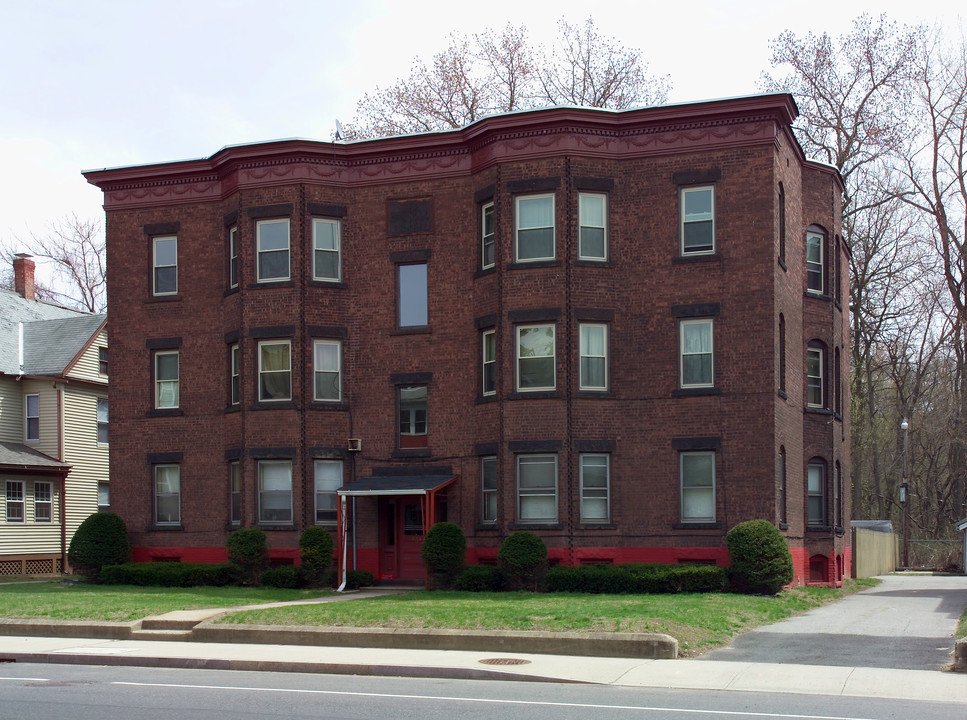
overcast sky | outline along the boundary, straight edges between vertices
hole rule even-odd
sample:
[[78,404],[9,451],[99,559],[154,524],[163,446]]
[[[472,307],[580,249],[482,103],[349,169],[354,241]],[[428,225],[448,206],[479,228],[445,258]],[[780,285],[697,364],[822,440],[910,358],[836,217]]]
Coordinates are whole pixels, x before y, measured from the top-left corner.
[[923,21],[959,25],[958,4],[948,0],[915,3],[892,0],[806,0],[798,2],[707,0],[680,2],[641,0],[600,2],[493,0],[483,3],[430,0],[272,0],[0,0],[0,242],[16,250],[16,238],[43,233],[51,223],[73,212],[84,218],[102,218],[102,194],[82,178],[81,170],[207,157],[226,145],[291,137],[330,140],[336,119],[349,120],[361,95],[407,74],[415,56],[427,58],[446,47],[450,31],[466,33],[523,23],[533,42],[553,43],[561,16],[578,25],[592,13],[599,32],[643,53],[652,75],[672,77],[672,103],[755,93],[760,73],[769,68],[769,42],[786,29],[838,35],[848,31],[855,16],[865,12],[908,23]]

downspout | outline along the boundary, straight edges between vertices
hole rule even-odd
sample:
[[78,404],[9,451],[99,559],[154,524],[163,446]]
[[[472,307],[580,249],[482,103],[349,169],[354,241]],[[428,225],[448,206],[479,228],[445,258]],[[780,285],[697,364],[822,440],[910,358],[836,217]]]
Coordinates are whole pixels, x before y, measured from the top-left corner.
[[66,574],[68,565],[67,564],[66,520],[66,474],[62,474],[61,479],[60,508],[61,540],[61,572]]
[[341,521],[339,524],[340,541],[342,550],[341,567],[341,583],[336,591],[340,593],[344,591],[347,584],[347,571],[346,562],[347,558],[346,535],[346,495],[339,495],[339,518]]

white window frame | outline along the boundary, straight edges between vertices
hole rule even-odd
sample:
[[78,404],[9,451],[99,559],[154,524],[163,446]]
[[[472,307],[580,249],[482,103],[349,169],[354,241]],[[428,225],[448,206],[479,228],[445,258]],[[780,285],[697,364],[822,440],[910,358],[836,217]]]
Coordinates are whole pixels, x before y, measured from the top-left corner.
[[98,375],[109,376],[108,346],[98,346]]
[[498,474],[497,457],[494,455],[481,457],[481,522],[485,524],[495,524],[497,519],[498,503]]
[[494,215],[495,211],[495,206],[493,202],[488,202],[481,207],[481,269],[487,269],[495,266],[496,256]]
[[[806,364],[806,391],[807,407],[820,409],[825,408],[825,402],[826,398],[824,378],[825,366],[825,353],[823,348],[817,347],[807,347]],[[814,392],[818,392],[818,402],[813,398]],[[818,373],[814,372],[818,367]]]
[[[520,325],[515,328],[515,378],[517,392],[530,392],[551,391],[556,389],[556,326],[553,322],[528,325]],[[552,355],[537,355],[526,357],[522,356],[521,347],[522,334],[532,330],[541,330],[547,328],[551,329],[551,341]],[[521,370],[523,362],[529,360],[549,360],[552,364],[552,380],[550,385],[533,386],[523,387],[521,382],[524,374]]]
[[[291,525],[293,521],[293,505],[292,464],[291,460],[258,460],[258,490],[259,524],[270,525]],[[287,489],[266,489],[266,475],[265,471],[270,468],[275,468],[279,470],[287,470]],[[269,494],[280,497],[287,494],[288,504],[287,508],[281,506],[277,507],[268,507]],[[276,516],[270,518],[267,514],[271,510]]]
[[237,288],[239,284],[239,266],[238,262],[239,258],[238,247],[238,227],[234,225],[229,228],[229,288]]
[[229,397],[231,406],[236,406],[240,405],[241,399],[241,376],[240,372],[241,366],[241,349],[239,343],[233,343],[230,347],[229,351],[230,355],[230,378]]
[[[40,398],[39,394],[33,393],[29,393],[24,396],[24,432],[25,442],[38,442],[40,439]],[[30,408],[33,403],[34,407]]]
[[[683,319],[679,321],[679,382],[681,388],[695,388],[714,387],[715,380],[714,339],[714,318],[696,318],[694,319]],[[696,326],[708,326],[709,348],[708,352],[686,352],[686,328]],[[686,383],[686,358],[694,356],[706,356],[710,358],[708,379],[702,378],[699,382],[691,381]]]
[[[329,527],[335,527],[338,519],[338,498],[337,491],[343,484],[343,460],[317,459],[314,462],[314,524]],[[323,512],[327,516],[331,515],[331,517],[323,517]]]
[[[806,259],[807,293],[822,295],[825,291],[825,235],[817,231],[806,231]],[[818,287],[812,287],[811,278],[818,277]],[[810,257],[812,248],[818,253],[818,259]]]
[[98,512],[104,512],[110,510],[110,483],[107,481],[98,481],[97,486],[97,496]]
[[233,461],[229,463],[229,515],[230,525],[238,527],[241,523],[241,465],[239,461]]
[[[579,456],[580,475],[580,517],[582,523],[610,523],[610,455],[606,453],[586,453]],[[604,477],[603,488],[598,482],[592,469],[603,469]],[[604,514],[590,512],[592,507],[600,504],[602,499],[604,504]]]
[[[554,193],[535,195],[523,195],[515,197],[515,263],[541,262],[554,260],[556,256],[555,197]],[[521,232],[525,233],[530,230],[545,230],[549,228],[551,232],[551,251],[550,255],[523,257],[521,251]],[[525,203],[550,200],[551,225],[536,225],[522,226],[521,221],[521,205]]]
[[[496,333],[495,329],[490,329],[482,332],[481,336],[482,368],[482,382],[481,391],[483,396],[492,396],[496,394],[497,381],[496,374],[497,363],[496,362]],[[488,379],[489,379],[492,386],[488,387]]]
[[34,522],[47,524],[53,522],[54,518],[54,494],[53,483],[48,481],[36,481],[33,483],[34,503]]
[[[108,398],[96,398],[96,405],[97,424],[96,433],[97,445],[108,446],[110,437],[109,432],[110,427],[109,420],[109,402]],[[102,436],[102,429],[103,431],[103,439]]]
[[807,466],[807,525],[812,527],[819,526],[825,526],[827,522],[826,497],[826,466],[824,462],[811,461]]
[[[158,236],[152,238],[152,294],[156,296],[169,296],[178,294],[178,240],[177,236]],[[174,268],[174,288],[171,290],[159,290],[158,271],[166,268]],[[166,243],[173,242],[174,246],[174,263],[160,264],[158,257],[158,249],[159,243]]]
[[[428,262],[397,264],[397,315],[398,327],[426,327],[429,323],[429,273]],[[413,274],[414,268],[424,268],[421,278]]]
[[[291,344],[290,340],[273,339],[260,341],[258,344],[259,402],[288,402],[292,400],[292,363]],[[270,346],[285,346],[287,351],[288,366],[284,369],[268,370],[263,369],[263,350]],[[287,390],[284,396],[272,397],[267,393],[263,382],[269,374],[274,375],[285,375],[287,379]]]
[[[181,502],[180,477],[180,464],[159,464],[153,466],[154,492],[154,514],[155,524],[159,526],[176,526],[181,524],[180,506]],[[162,498],[167,499],[175,498],[178,506],[174,517],[169,516],[162,521],[160,513],[161,508],[159,502]],[[176,484],[173,488],[170,482],[172,478],[165,478],[167,485],[162,493],[162,480],[160,471],[169,471],[173,471],[173,478]],[[170,472],[164,472],[165,476]]]
[[[256,277],[258,283],[289,281],[291,277],[291,235],[290,220],[286,218],[270,219],[256,221]],[[278,225],[283,223],[285,227],[286,241],[285,248],[274,248],[262,249],[262,228],[271,225]],[[286,259],[286,270],[285,275],[273,276],[263,276],[262,269],[262,257],[270,253],[285,253]]]
[[[428,411],[429,399],[428,385],[423,384],[398,386],[397,391],[398,410],[397,415],[397,434],[399,449],[421,449],[428,446],[428,437],[429,415]],[[403,396],[409,391],[419,391],[423,392],[422,405]],[[403,437],[410,438],[423,438],[423,440],[416,440],[404,442]]]
[[[317,402],[339,403],[342,399],[342,375],[341,371],[342,363],[342,343],[338,340],[331,340],[315,339],[313,343],[313,399]],[[319,392],[320,376],[335,376],[335,397],[322,397]],[[335,347],[335,367],[321,367],[319,349]]]
[[[5,523],[22,524],[26,522],[26,511],[25,482],[20,480],[6,480],[5,497]],[[11,508],[15,509],[19,507],[19,518],[16,512],[11,513]]]
[[[176,409],[180,407],[180,350],[159,350],[154,353],[155,409]],[[159,371],[159,359],[166,356],[174,356],[176,360],[176,375],[172,378],[161,378]],[[166,389],[173,388],[173,401],[164,400]]]
[[[516,459],[517,473],[517,519],[519,523],[532,523],[537,524],[557,522],[559,513],[558,506],[558,459],[556,454],[535,453],[518,455]],[[553,465],[553,488],[546,485],[531,485],[525,486],[523,482],[522,468],[529,466],[546,465]],[[525,511],[525,500],[531,498],[552,498],[553,514],[545,515],[532,514],[531,510]]]
[[[700,451],[679,452],[679,474],[681,518],[681,523],[714,523],[716,519],[716,452],[712,450],[704,450]],[[687,459],[698,457],[711,458],[710,471],[710,476],[704,484],[686,484],[686,469]],[[700,494],[711,494],[705,504],[711,508],[711,515],[694,515],[686,512],[686,507],[691,504],[687,496]]]
[[[330,218],[313,218],[312,223],[313,247],[313,280],[327,282],[340,282],[342,278],[341,272],[342,264],[341,220]],[[335,256],[335,275],[321,274],[317,261],[320,252]],[[319,232],[322,227],[331,227],[334,247],[319,248],[320,236]]]
[[[579,323],[579,389],[590,391],[607,391],[609,386],[608,367],[609,363],[608,352],[608,324],[594,323]],[[585,372],[585,360],[600,360],[603,364],[603,373],[602,384],[592,384],[586,375],[591,374]],[[592,330],[601,332],[602,354],[591,354],[586,339],[586,331],[591,332]]]
[[[608,258],[608,195],[603,193],[596,193],[580,192],[578,196],[579,220],[579,249],[578,256],[580,260],[602,262],[606,262]],[[585,228],[599,230],[602,234],[602,249],[600,255],[590,254],[586,251],[584,234]],[[601,201],[601,224],[592,224],[585,214],[585,201]]]
[[[686,187],[680,188],[680,251],[682,256],[709,255],[716,253],[715,185],[702,185],[704,186]],[[691,223],[704,223],[711,222],[711,247],[694,250],[686,247],[686,227]],[[687,214],[686,208],[688,195],[709,192],[711,211]]]

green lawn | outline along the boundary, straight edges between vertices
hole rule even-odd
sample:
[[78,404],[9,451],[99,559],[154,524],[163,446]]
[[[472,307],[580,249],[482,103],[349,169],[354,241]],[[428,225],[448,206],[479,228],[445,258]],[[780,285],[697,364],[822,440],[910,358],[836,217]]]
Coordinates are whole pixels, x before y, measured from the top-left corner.
[[850,582],[845,589],[802,588],[786,591],[774,598],[724,594],[649,595],[645,596],[509,593],[416,592],[368,600],[240,611],[223,616],[218,622],[236,624],[408,628],[500,629],[589,632],[636,632],[665,633],[679,640],[681,655],[698,654],[716,646],[728,643],[734,636],[758,626],[775,622],[841,598],[846,594],[875,585],[875,581]]
[[122,586],[66,585],[60,582],[44,582],[0,585],[0,618],[44,618],[62,620],[132,621],[148,616],[178,610],[234,606],[268,602],[295,600],[321,595],[320,591],[230,587],[169,588]]
[[[412,592],[399,595],[342,602],[247,610],[230,613],[219,619],[222,623],[300,626],[367,626],[371,627],[499,629],[592,632],[651,632],[668,634],[679,640],[681,656],[695,655],[727,643],[738,634],[836,600],[848,594],[877,584],[874,580],[848,581],[843,589],[810,587],[787,590],[775,598],[724,594],[644,595],[605,595],[504,593]],[[66,585],[59,582],[0,585],[0,617],[69,620],[130,621],[175,610],[234,606],[302,599],[320,595],[320,591],[284,590],[265,588],[152,588],[125,586]]]

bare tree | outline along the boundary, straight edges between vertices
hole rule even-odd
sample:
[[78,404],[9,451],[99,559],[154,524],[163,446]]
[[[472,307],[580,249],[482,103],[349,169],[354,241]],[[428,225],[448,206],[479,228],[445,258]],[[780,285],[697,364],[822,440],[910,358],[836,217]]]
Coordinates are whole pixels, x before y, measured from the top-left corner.
[[99,220],[80,219],[77,215],[71,215],[51,224],[46,235],[33,235],[28,239],[16,238],[14,248],[0,249],[0,256],[6,266],[10,266],[16,253],[24,252],[47,262],[53,269],[52,282],[38,282],[35,286],[35,292],[40,298],[92,312],[104,312],[106,305],[106,257],[104,237]]
[[489,114],[561,104],[620,109],[636,104],[657,104],[665,101],[670,84],[668,78],[651,78],[639,50],[627,50],[614,40],[600,35],[590,17],[581,28],[560,21],[560,45],[550,55],[529,45],[525,27],[508,25],[499,33],[489,30],[469,37],[452,33],[449,46],[427,63],[417,58],[408,77],[364,95],[357,105],[356,117],[343,129],[342,139],[358,139],[460,128]]

